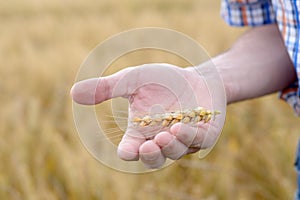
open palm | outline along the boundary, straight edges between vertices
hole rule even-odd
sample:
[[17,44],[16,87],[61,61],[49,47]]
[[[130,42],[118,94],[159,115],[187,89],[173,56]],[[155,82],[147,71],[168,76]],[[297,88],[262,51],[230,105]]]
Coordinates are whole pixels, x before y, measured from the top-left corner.
[[120,158],[128,161],[141,159],[144,164],[151,168],[160,168],[164,163],[166,158],[177,159],[188,153],[192,153],[197,151],[202,148],[207,148],[213,145],[220,134],[223,124],[218,121],[211,120],[207,123],[174,123],[173,125],[163,126],[161,124],[145,126],[140,126],[135,124],[133,119],[140,118],[145,115],[150,116],[161,115],[168,113],[194,109],[199,106],[212,110],[214,106],[211,100],[210,90],[207,86],[204,77],[193,68],[181,68],[167,64],[148,64],[142,66],[126,68],[110,76],[85,80],[77,83],[73,87],[71,93],[73,98],[77,103],[89,105],[100,103],[108,99],[116,97],[123,97],[129,99],[129,120],[128,127],[118,147],[118,154]]

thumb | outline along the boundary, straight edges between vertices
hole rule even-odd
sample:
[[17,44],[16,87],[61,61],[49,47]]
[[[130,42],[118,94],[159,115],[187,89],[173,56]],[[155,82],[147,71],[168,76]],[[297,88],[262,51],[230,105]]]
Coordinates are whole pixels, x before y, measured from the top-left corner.
[[[127,68],[112,75],[104,77],[94,78],[88,79],[75,83],[71,89],[71,95],[73,100],[77,103],[87,105],[91,105],[100,103],[108,99],[116,97],[125,96],[129,95],[127,85],[128,87],[128,82],[124,76],[133,69],[131,68]],[[121,87],[117,85],[123,85]]]

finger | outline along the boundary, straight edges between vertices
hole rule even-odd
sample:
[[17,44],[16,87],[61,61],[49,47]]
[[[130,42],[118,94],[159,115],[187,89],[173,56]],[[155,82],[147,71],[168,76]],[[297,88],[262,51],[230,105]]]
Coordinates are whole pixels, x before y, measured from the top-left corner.
[[147,168],[159,168],[164,164],[166,159],[164,155],[162,153],[160,147],[152,140],[148,140],[150,141],[147,141],[140,146],[139,152],[141,160]]
[[174,124],[170,129],[170,131],[177,139],[188,147],[194,146],[196,147],[200,147],[202,144],[203,140],[204,140],[207,133],[207,128],[208,128],[206,124],[200,125],[202,126],[193,127],[189,125],[181,123],[176,123],[178,124]]
[[130,130],[126,132],[118,146],[118,148],[117,152],[119,157],[124,160],[129,161],[135,161],[139,159],[139,149],[142,143],[144,143],[146,139],[138,133],[133,130]]
[[157,134],[154,140],[161,148],[164,155],[169,158],[175,160],[179,159],[181,157],[187,153],[188,147],[179,141],[177,140],[175,136],[168,132],[162,132],[158,134]]
[[[75,83],[71,89],[71,95],[74,101],[80,104],[89,105],[100,103],[108,99],[115,97],[126,96],[128,91],[127,85],[128,87],[127,79],[129,78],[124,78],[125,75],[133,69],[131,68],[127,68],[112,75],[104,77],[97,78],[93,78],[85,80]],[[122,84],[122,87],[117,85]]]
[[186,154],[191,154],[199,151],[201,149],[198,147],[189,147]]

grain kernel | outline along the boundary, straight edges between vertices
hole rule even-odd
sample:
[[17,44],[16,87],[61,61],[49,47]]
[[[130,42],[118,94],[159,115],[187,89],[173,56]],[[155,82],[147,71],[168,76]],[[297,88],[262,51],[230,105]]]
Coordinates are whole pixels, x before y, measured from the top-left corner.
[[194,122],[198,122],[201,121],[201,117],[199,116],[195,116],[194,121]]
[[136,117],[131,121],[136,122],[141,122],[143,120],[141,118],[137,117]]
[[138,125],[142,127],[143,127],[147,125],[148,124],[144,121],[143,121]]
[[183,121],[181,122],[186,124],[190,122],[190,118],[189,117],[185,117],[181,120]]
[[210,114],[209,114],[205,117],[204,122],[206,123],[210,120],[211,120],[212,115]]
[[207,114],[205,110],[201,110],[199,114],[201,116],[205,116]]
[[171,121],[169,121],[165,119],[164,121],[163,119],[162,126],[168,126],[170,122]]
[[188,116],[192,118],[194,118],[196,115],[197,114],[193,111],[192,111],[188,113]]
[[170,123],[169,125],[172,125],[179,122],[181,120],[175,119],[173,119]]
[[145,118],[144,116],[142,120],[147,124],[149,124],[152,120],[150,116],[146,115]]
[[173,113],[173,118],[174,118],[178,120],[184,119],[183,118],[183,114],[181,113],[175,113],[174,115]]

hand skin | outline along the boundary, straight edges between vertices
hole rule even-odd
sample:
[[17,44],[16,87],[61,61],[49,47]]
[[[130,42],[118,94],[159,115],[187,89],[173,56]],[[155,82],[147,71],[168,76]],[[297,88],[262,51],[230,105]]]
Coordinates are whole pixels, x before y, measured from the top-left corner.
[[[71,90],[71,94],[74,101],[81,104],[90,105],[100,103],[108,99],[121,96],[128,99],[130,104],[129,111],[129,116],[134,116],[136,111],[141,112],[147,112],[152,105],[159,104],[167,110],[174,108],[178,108],[180,103],[185,103],[185,106],[191,107],[195,107],[197,103],[209,107],[209,96],[202,80],[193,68],[180,68],[170,65],[149,64],[143,66],[126,68],[110,76],[85,80],[74,84]],[[296,74],[287,52],[276,24],[253,28],[244,35],[226,52],[212,59],[223,80],[228,104],[269,94],[283,89],[296,79]],[[177,123],[170,127],[159,131],[148,129],[141,129],[129,126],[118,147],[118,154],[121,159],[130,161],[140,159],[148,168],[160,168],[164,163],[166,158],[177,159],[188,153],[194,153],[200,149],[207,148],[214,144],[220,133],[223,125],[212,122],[195,127],[184,124]],[[190,98],[195,95],[197,99],[201,99],[201,102],[196,101],[191,103]],[[213,127],[211,131],[207,134],[208,126]],[[178,81],[182,76],[185,82]],[[171,93],[170,89],[175,91],[176,95]],[[174,79],[176,83],[174,88]],[[168,87],[161,87],[163,85]]]
[[[110,76],[85,80],[75,84],[71,90],[72,98],[78,103],[88,105],[97,104],[114,97],[121,97],[128,98],[129,102],[129,119],[139,115],[139,113],[147,113],[153,109],[164,112],[164,110],[157,110],[161,107],[167,111],[171,111],[188,108],[194,108],[200,105],[206,108],[212,108],[209,92],[203,79],[199,75],[193,67],[184,69],[168,64],[148,64],[142,66],[126,68]],[[150,168],[159,168],[164,164],[166,157],[173,159],[177,159],[187,153],[191,153],[203,148],[208,148],[214,144],[222,129],[223,124],[218,124],[216,120],[197,127],[179,123],[175,124],[169,128],[162,128],[158,126],[141,127],[129,125],[118,147],[118,154],[121,159],[129,161],[141,159],[144,164]]]

